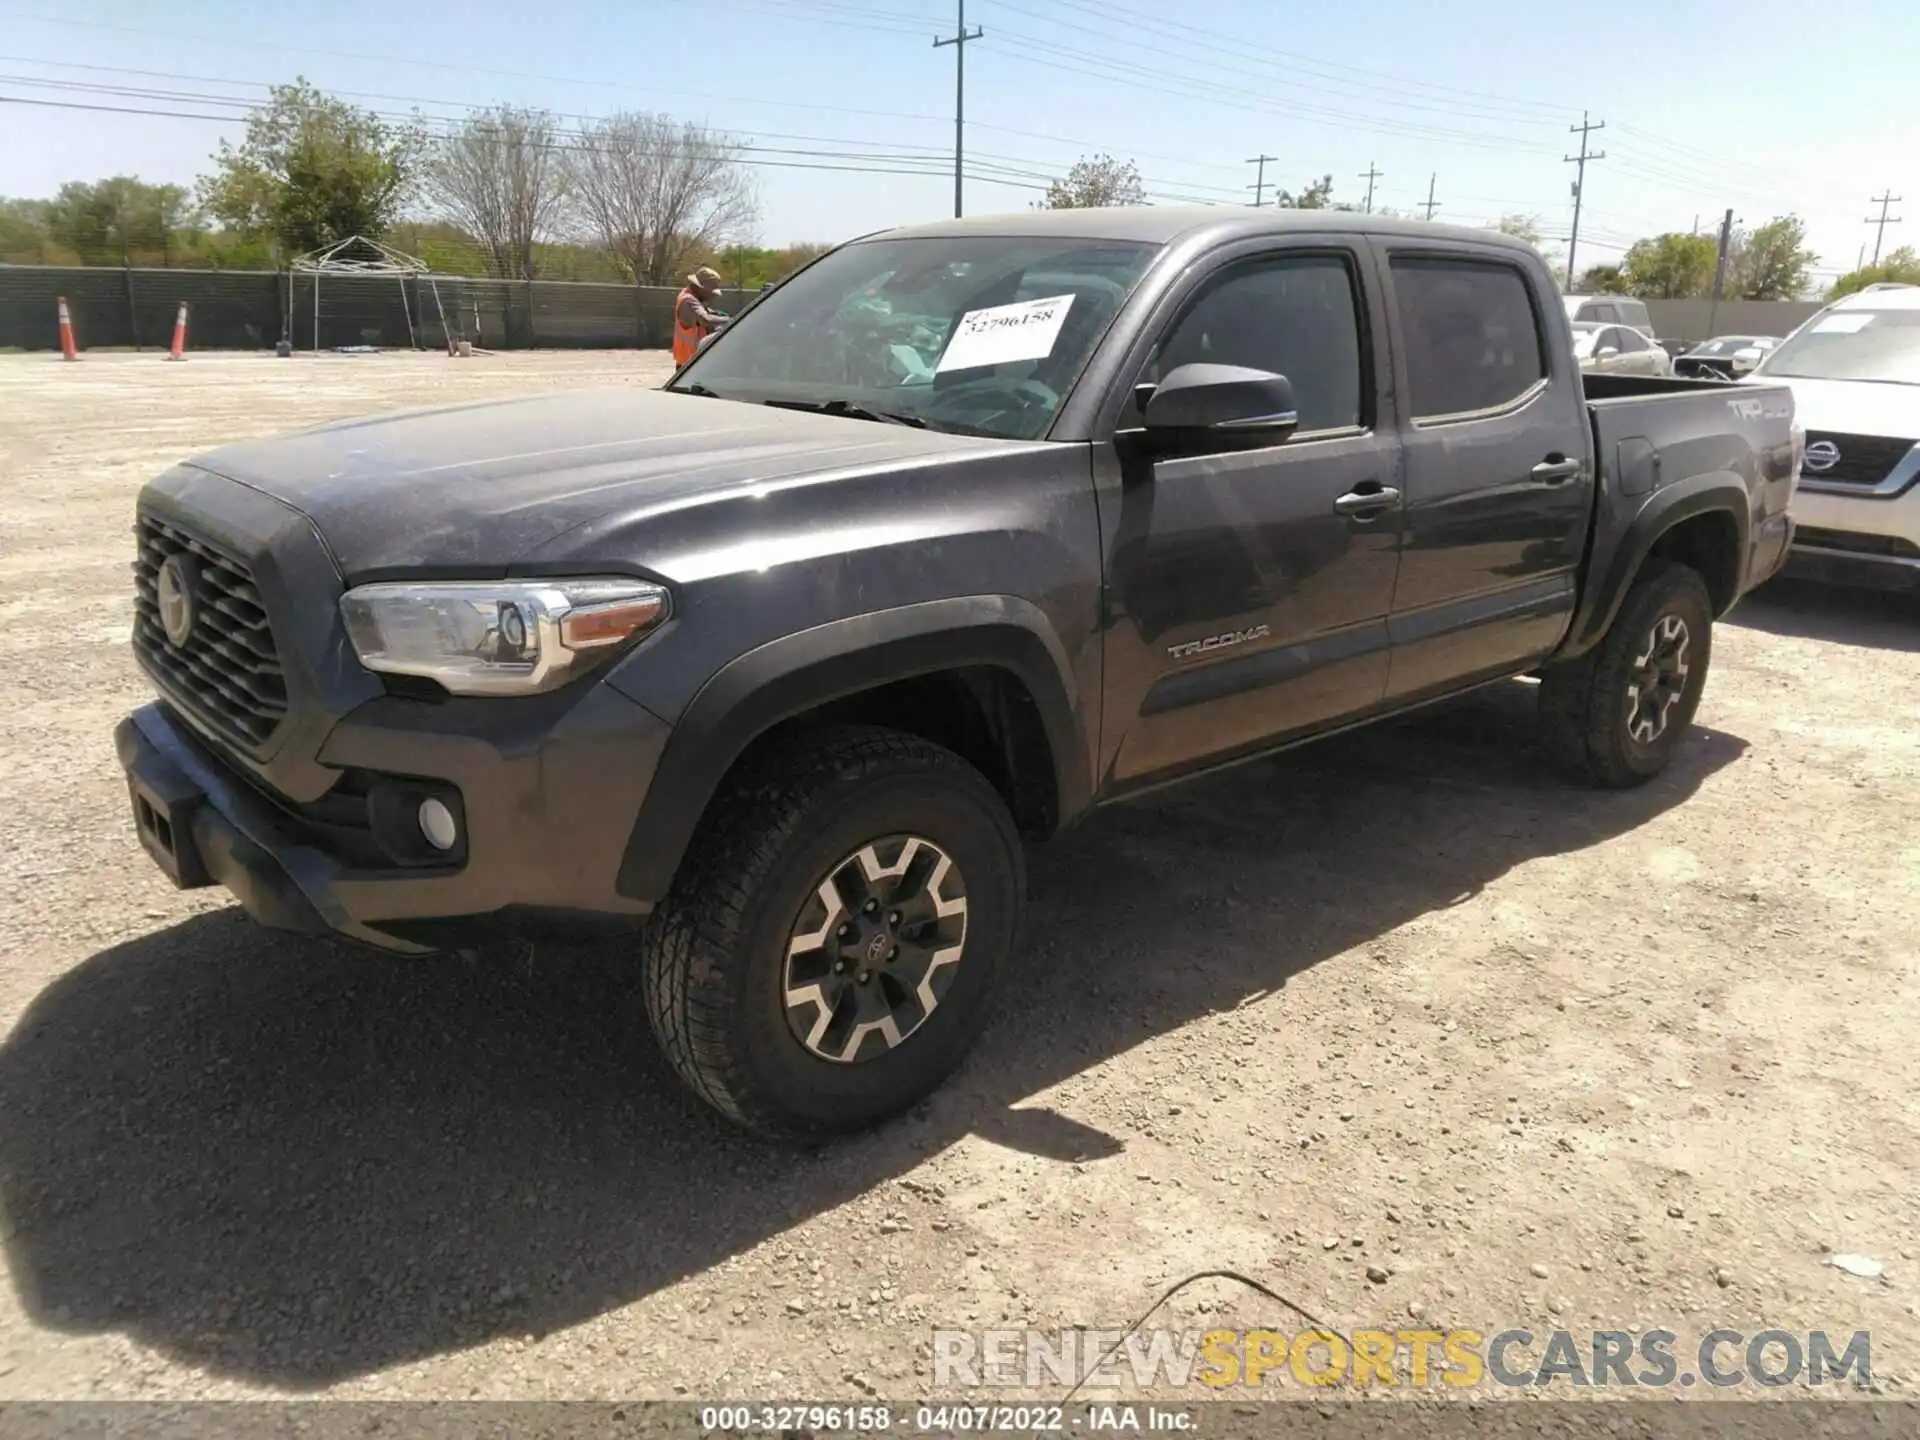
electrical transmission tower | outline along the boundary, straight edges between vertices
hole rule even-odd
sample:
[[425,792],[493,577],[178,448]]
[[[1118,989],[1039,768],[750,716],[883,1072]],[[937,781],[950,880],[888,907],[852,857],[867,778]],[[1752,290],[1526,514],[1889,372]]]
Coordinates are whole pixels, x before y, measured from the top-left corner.
[[959,219],[963,212],[964,89],[964,53],[966,44],[983,37],[984,31],[978,27],[969,33],[965,20],[965,0],[957,0],[957,26],[954,36],[934,39],[934,49],[952,45],[956,50],[956,90],[954,180],[954,216]]
[[1258,167],[1256,182],[1251,187],[1256,195],[1252,205],[1256,208],[1262,207],[1265,187],[1264,174],[1266,164],[1275,161],[1280,157],[1262,154],[1245,162],[1254,164]]
[[1430,175],[1430,180],[1428,196],[1424,204],[1425,214],[1423,218],[1427,221],[1431,222],[1437,206],[1435,198],[1435,186],[1437,182],[1437,172]]
[[1570,288],[1578,282],[1575,266],[1580,219],[1584,195],[1584,170],[1587,163],[1607,158],[1604,151],[1594,152],[1588,150],[1588,140],[1591,132],[1605,128],[1605,122],[1591,122],[1587,111],[1583,111],[1583,122],[1578,126],[1570,126],[1569,131],[1581,135],[1580,154],[1564,157],[1566,163],[1575,163],[1578,167],[1572,187],[1572,196],[1574,204],[1567,263],[1567,283]]
[[1901,217],[1887,215],[1890,204],[1902,202],[1903,197],[1893,195],[1889,192],[1885,192],[1879,197],[1873,197],[1869,202],[1880,206],[1879,217],[1868,216],[1864,223],[1876,226],[1876,237],[1872,263],[1877,266],[1880,260],[1885,227],[1889,224],[1903,223]]

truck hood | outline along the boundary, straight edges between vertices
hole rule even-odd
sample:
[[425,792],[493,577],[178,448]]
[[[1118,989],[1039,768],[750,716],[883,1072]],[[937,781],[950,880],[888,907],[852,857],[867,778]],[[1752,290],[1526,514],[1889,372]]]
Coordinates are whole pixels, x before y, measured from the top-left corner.
[[1788,385],[1794,394],[1796,420],[1807,430],[1891,438],[1920,439],[1920,385],[1909,385],[1799,378],[1762,373],[1748,377],[1752,383]]
[[837,473],[871,473],[965,453],[991,454],[1027,445],[654,390],[570,391],[383,415],[225,447],[187,463],[268,494],[311,519],[350,583],[410,572],[498,574],[558,535],[611,513],[675,508],[726,491]]

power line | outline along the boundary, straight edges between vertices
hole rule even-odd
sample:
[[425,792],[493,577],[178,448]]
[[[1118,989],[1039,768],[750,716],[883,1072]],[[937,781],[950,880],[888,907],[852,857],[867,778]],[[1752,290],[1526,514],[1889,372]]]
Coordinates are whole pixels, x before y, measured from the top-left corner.
[[1588,140],[1592,131],[1605,128],[1605,122],[1591,122],[1587,111],[1583,111],[1582,123],[1578,126],[1570,126],[1569,130],[1580,135],[1581,141],[1579,156],[1565,156],[1565,163],[1577,163],[1577,175],[1572,187],[1573,205],[1572,225],[1568,249],[1567,280],[1569,287],[1575,283],[1577,272],[1575,268],[1581,209],[1584,196],[1584,170],[1588,162],[1605,158],[1605,152],[1589,152]]
[[1279,157],[1263,154],[1246,161],[1258,167],[1256,183],[1251,187],[1256,195],[1252,205],[1257,209],[1263,205],[1265,186],[1265,168],[1268,163],[1276,161]]
[[1889,192],[1883,192],[1882,196],[1872,198],[1869,202],[1881,206],[1878,218],[1868,216],[1865,223],[1876,226],[1876,238],[1874,246],[1872,264],[1879,265],[1885,227],[1889,224],[1902,223],[1902,218],[1897,216],[1889,217],[1888,209],[1891,204],[1901,202],[1904,197],[1893,195]]
[[935,49],[950,45],[956,49],[956,78],[954,164],[954,216],[959,219],[963,213],[964,88],[964,57],[966,44],[982,37],[984,32],[979,26],[969,33],[965,19],[965,0],[957,0],[957,27],[954,35],[946,38],[936,38],[933,42]]

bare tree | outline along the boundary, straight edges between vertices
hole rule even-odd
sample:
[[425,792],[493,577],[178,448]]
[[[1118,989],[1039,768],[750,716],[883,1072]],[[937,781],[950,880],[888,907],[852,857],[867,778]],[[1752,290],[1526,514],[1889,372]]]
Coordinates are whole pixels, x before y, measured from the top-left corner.
[[693,254],[717,252],[733,241],[748,239],[759,214],[753,182],[740,162],[744,145],[734,137],[663,115],[624,113],[591,124],[568,157],[575,216],[580,227],[621,262],[639,284],[670,284]]
[[446,218],[474,237],[485,250],[489,269],[502,278],[531,280],[535,273],[535,241],[551,236],[562,215],[568,192],[568,173],[557,147],[555,118],[548,112],[502,105],[477,111],[436,145],[424,179],[427,193]]

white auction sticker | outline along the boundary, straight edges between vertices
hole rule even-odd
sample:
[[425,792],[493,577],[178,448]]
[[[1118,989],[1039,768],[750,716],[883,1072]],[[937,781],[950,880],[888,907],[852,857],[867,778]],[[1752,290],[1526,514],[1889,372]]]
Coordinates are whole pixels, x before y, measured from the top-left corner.
[[937,373],[1043,358],[1051,353],[1075,296],[1066,294],[967,312],[961,316],[935,368]]
[[1873,317],[1871,313],[1843,313],[1826,316],[1812,327],[1812,333],[1857,333],[1869,327]]

